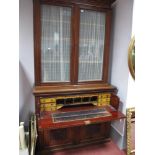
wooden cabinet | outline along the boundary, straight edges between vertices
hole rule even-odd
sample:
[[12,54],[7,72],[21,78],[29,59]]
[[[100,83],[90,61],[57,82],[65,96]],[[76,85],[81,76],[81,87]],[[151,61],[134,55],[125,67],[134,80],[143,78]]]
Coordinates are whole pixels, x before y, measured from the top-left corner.
[[[35,84],[33,92],[35,96],[35,110],[37,117],[37,123],[38,139],[37,146],[38,154],[47,154],[51,151],[64,148],[75,147],[107,140],[110,136],[110,131],[111,121],[124,118],[124,115],[118,111],[119,103],[119,98],[117,95],[117,87],[108,84],[109,60],[110,32],[111,22],[111,5],[114,0],[34,0],[34,48],[35,70]],[[53,113],[69,113],[70,111],[79,115],[79,111],[84,113],[84,110],[90,111],[93,110],[104,109],[109,115],[93,117],[82,119],[73,120],[56,122],[53,119]]]

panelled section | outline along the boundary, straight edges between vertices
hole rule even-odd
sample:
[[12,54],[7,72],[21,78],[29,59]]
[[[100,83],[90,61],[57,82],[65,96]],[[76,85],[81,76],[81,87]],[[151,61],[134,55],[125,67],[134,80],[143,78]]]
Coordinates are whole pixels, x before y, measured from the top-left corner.
[[[38,145],[39,145],[38,149],[42,150],[47,148],[60,149],[61,147],[65,147],[64,148],[70,145],[76,145],[84,143],[90,143],[94,141],[100,141],[109,138],[110,134],[110,123],[108,122],[107,122],[100,124],[90,125],[75,127],[59,129],[53,129],[44,131],[44,133],[42,136],[40,131],[39,130]],[[43,141],[44,146],[42,145],[42,141],[44,138],[44,143]],[[78,133],[78,137],[77,135]]]

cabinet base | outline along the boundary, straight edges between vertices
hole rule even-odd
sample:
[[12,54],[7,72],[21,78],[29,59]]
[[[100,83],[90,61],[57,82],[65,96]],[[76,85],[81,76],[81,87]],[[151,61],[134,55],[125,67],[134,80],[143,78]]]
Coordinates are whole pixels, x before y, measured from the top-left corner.
[[79,144],[67,144],[55,147],[45,148],[47,149],[42,150],[38,151],[40,150],[36,150],[36,155],[48,155],[52,153],[52,152],[61,151],[59,150],[73,149],[82,147],[95,144],[99,144],[108,142],[112,139],[108,138],[106,139],[104,138],[100,139],[98,139],[90,141],[85,141]]
[[110,134],[111,122],[106,122],[102,123],[92,124],[89,125],[73,127],[68,128],[52,129],[45,129],[38,131],[37,153],[38,154],[43,154],[45,155],[50,153],[48,152],[51,152],[64,149],[73,148],[74,148],[91,144],[104,142],[109,141]]

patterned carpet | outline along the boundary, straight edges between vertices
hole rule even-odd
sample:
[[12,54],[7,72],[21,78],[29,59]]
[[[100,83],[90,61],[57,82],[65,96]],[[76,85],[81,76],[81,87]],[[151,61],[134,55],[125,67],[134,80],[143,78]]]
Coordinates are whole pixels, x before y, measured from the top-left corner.
[[76,149],[68,150],[63,151],[59,152],[52,153],[52,155],[125,155],[124,151],[120,150],[116,144],[115,144],[111,141],[104,144],[94,145],[89,146]]

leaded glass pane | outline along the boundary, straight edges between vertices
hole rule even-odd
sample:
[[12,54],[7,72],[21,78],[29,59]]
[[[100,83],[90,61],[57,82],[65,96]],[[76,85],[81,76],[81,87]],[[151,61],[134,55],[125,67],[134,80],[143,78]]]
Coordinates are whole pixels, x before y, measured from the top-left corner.
[[70,81],[70,35],[71,15],[71,9],[72,8],[47,5],[42,5],[41,12],[41,64],[42,82],[66,82]]
[[101,80],[102,78],[103,55],[104,48],[105,30],[105,14],[101,12],[92,11],[88,10],[81,10],[80,15],[80,35],[79,54],[79,69],[78,80],[81,81],[90,81]]

